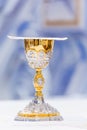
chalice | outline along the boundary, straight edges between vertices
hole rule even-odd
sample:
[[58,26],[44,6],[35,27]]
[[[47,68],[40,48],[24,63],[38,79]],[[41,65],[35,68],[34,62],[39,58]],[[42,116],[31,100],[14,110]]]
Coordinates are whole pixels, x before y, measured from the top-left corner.
[[7,36],[11,39],[23,39],[24,41],[24,45],[26,58],[29,66],[34,69],[35,69],[35,74],[34,78],[33,83],[35,90],[35,95],[33,100],[21,111],[19,111],[15,119],[15,120],[22,121],[48,121],[63,120],[62,116],[60,114],[57,110],[57,109],[53,107],[44,101],[44,97],[42,91],[42,90],[44,86],[45,80],[43,76],[42,71],[49,63],[50,59],[52,56],[54,44],[54,40],[65,40],[68,38],[46,38],[30,37],[23,37]]

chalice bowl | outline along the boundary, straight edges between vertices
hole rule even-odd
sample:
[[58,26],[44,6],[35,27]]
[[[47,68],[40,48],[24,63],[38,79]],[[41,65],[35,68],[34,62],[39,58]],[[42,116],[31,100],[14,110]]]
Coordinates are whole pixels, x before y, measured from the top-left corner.
[[39,38],[19,37],[15,37],[9,36],[9,38],[14,39],[24,39],[25,53],[28,64],[31,68],[35,69],[35,74],[34,78],[33,83],[35,90],[35,95],[33,100],[21,111],[19,111],[15,119],[15,120],[24,121],[48,121],[63,120],[62,116],[60,114],[57,110],[57,109],[53,107],[44,101],[44,97],[42,91],[43,88],[45,83],[45,80],[43,76],[42,71],[49,63],[50,59],[52,56],[54,44],[54,40],[65,40],[68,38],[59,38],[61,39],[55,38]]

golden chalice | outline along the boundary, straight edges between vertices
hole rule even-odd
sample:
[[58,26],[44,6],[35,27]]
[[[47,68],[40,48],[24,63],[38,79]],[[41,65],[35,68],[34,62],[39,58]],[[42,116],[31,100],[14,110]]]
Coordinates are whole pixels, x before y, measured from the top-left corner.
[[53,49],[54,45],[54,40],[65,40],[68,38],[40,38],[18,37],[9,36],[9,38],[14,39],[24,39],[25,52],[26,58],[30,67],[34,69],[35,69],[36,72],[34,78],[33,85],[34,83],[35,92],[35,96],[33,100],[23,109],[25,110],[20,111],[17,115],[15,119],[15,120],[26,121],[38,121],[53,120],[61,120],[63,119],[58,111],[54,108],[44,101],[44,99],[43,95],[42,90],[44,86],[45,80],[43,76],[42,71],[49,63],[50,59],[52,56]]

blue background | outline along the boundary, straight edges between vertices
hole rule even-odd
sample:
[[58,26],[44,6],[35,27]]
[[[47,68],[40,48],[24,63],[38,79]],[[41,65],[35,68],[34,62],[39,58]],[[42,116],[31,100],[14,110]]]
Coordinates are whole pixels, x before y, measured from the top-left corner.
[[[24,51],[24,45],[23,41],[18,40],[20,41],[11,40],[7,38],[7,35],[12,34],[19,36],[44,36],[51,37],[68,36],[69,38],[68,40],[64,41],[55,41],[53,56],[48,67],[47,68],[43,70],[43,72],[45,79],[45,86],[43,91],[45,95],[46,96],[50,97],[59,96],[87,96],[87,30],[86,26],[87,20],[87,1],[83,0],[84,4],[84,12],[83,16],[84,25],[82,29],[74,30],[73,28],[64,30],[59,29],[54,31],[55,32],[49,32],[49,30],[44,31],[44,30],[41,25],[40,8],[42,0],[0,0],[0,99],[28,99],[28,98],[33,96],[34,95],[33,78],[35,71],[29,67],[28,66],[25,56]],[[70,0],[66,0],[63,2],[66,2],[65,6],[69,6],[69,4]]]

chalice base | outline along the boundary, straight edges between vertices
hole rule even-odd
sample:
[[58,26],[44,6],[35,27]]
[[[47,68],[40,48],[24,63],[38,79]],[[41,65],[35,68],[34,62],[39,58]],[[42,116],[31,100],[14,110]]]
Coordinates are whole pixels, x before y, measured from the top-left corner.
[[37,103],[33,101],[29,103],[24,109],[24,110],[19,112],[16,117],[15,120],[20,121],[59,121],[63,120],[62,116],[60,114],[57,110],[47,103],[43,102],[39,103]]

